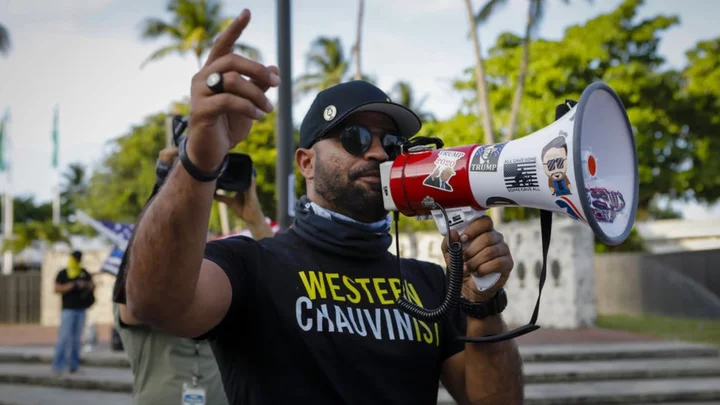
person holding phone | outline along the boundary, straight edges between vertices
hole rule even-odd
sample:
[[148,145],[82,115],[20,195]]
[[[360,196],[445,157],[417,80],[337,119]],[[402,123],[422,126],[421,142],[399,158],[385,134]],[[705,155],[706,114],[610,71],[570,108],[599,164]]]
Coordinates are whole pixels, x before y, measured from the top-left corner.
[[80,363],[80,349],[83,330],[86,318],[86,312],[95,302],[94,292],[95,286],[91,276],[82,265],[82,252],[75,250],[69,257],[67,267],[57,273],[54,291],[62,296],[62,307],[60,323],[52,366],[53,373],[61,374],[67,365],[71,374],[78,371]]

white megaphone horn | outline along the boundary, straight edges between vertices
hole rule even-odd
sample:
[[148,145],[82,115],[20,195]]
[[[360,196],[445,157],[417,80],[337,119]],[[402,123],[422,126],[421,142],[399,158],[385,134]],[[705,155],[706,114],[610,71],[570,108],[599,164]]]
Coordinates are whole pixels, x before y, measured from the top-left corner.
[[[448,225],[460,234],[473,219],[483,215],[490,206],[521,206],[562,213],[589,226],[602,242],[612,245],[620,244],[629,236],[636,216],[638,193],[638,165],[633,132],[623,104],[617,94],[606,83],[596,82],[587,87],[576,104],[549,126],[516,140],[488,145],[475,144],[448,148],[434,148],[428,145],[418,145],[402,152],[392,161],[382,163],[380,169],[385,209],[411,217],[432,216],[444,237],[448,234]],[[499,280],[499,274],[473,278],[481,291],[491,287]]]

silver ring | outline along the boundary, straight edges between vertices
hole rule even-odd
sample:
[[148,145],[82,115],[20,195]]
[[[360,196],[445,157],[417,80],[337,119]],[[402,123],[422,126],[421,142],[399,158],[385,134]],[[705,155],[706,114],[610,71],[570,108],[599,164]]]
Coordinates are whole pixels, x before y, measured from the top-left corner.
[[206,84],[210,89],[214,93],[218,94],[224,92],[223,83],[223,77],[221,73],[214,72],[209,75],[206,79]]

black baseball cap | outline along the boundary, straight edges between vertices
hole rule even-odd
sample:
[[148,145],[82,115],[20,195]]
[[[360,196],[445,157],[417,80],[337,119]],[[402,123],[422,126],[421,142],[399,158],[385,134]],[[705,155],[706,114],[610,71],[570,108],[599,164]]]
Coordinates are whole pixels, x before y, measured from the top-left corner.
[[306,149],[316,140],[323,136],[352,113],[364,111],[384,113],[393,119],[400,135],[408,139],[415,135],[420,129],[422,124],[419,118],[414,112],[402,105],[392,102],[388,95],[377,87],[370,83],[362,80],[353,80],[335,85],[319,92],[309,109],[301,124],[299,146]]

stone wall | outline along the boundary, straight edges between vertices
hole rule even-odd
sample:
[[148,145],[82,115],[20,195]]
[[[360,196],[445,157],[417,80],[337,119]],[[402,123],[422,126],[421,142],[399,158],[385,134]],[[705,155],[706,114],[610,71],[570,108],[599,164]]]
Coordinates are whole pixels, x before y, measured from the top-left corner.
[[[106,272],[100,272],[100,267],[109,254],[111,250],[89,250],[83,252],[82,264],[92,276],[96,286],[95,293],[96,303],[88,310],[86,325],[93,323],[100,324],[113,324],[112,309],[112,291],[115,280],[115,276]],[[69,251],[59,251],[52,250],[45,254],[42,265],[41,304],[41,324],[47,326],[58,326],[61,308],[61,297],[54,292],[55,279],[58,272],[67,266]]]
[[[592,325],[596,318],[594,279],[594,238],[590,227],[563,216],[556,215],[553,220],[553,227],[547,266],[547,275],[541,300],[540,313],[537,324],[543,327],[558,328],[578,328]],[[542,262],[542,247],[540,233],[540,220],[536,219],[527,222],[503,224],[498,227],[510,248],[516,265],[506,286],[510,303],[504,313],[505,322],[517,325],[529,323],[538,295],[539,276]],[[421,233],[400,235],[400,248],[402,257],[413,257],[434,262],[445,266],[440,247],[443,239],[439,233],[425,232]],[[393,244],[391,251],[396,252]]]

